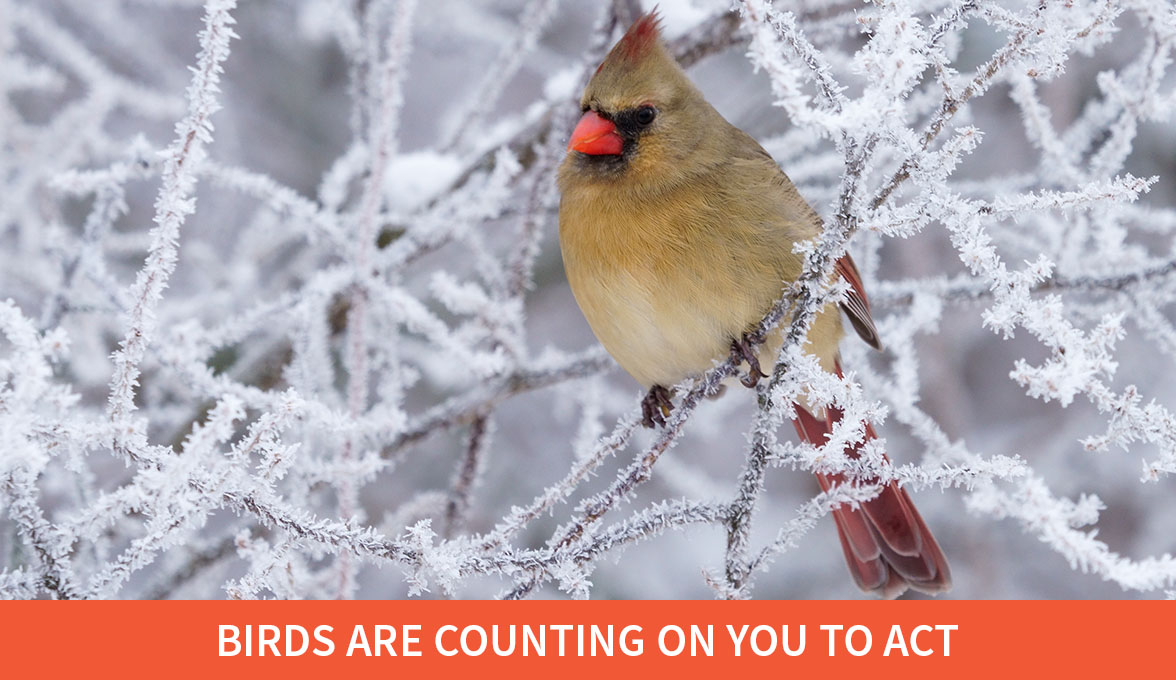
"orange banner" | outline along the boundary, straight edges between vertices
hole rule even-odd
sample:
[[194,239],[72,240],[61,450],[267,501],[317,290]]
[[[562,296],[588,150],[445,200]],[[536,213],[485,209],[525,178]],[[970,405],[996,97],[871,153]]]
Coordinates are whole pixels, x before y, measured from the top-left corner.
[[162,677],[232,678],[280,671],[283,678],[321,676],[325,672],[397,674],[431,672],[447,677],[531,677],[545,673],[561,679],[655,672],[677,678],[709,676],[727,670],[751,673],[867,672],[876,677],[991,678],[994,672],[1013,678],[1035,675],[1091,677],[1097,674],[1170,667],[1171,602],[957,602],[950,601],[834,602],[384,602],[9,602],[0,604],[0,641],[6,677],[64,677],[68,674],[145,673]]

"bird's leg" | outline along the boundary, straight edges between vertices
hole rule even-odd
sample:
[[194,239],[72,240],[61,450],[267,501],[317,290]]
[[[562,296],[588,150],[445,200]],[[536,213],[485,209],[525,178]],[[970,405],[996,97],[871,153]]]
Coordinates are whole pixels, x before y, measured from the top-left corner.
[[642,401],[642,423],[644,427],[653,428],[655,425],[665,427],[666,419],[672,411],[673,405],[671,399],[671,392],[666,387],[659,385],[654,385],[649,391]]
[[741,337],[732,341],[731,356],[738,363],[746,360],[749,368],[747,374],[739,380],[745,387],[752,388],[756,386],[760,378],[768,377],[761,369],[758,357],[746,332]]

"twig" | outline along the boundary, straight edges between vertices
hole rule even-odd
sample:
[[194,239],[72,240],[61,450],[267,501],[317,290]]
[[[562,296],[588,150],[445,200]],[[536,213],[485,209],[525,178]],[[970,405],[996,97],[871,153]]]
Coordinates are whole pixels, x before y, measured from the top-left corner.
[[479,413],[487,411],[508,398],[524,392],[540,389],[570,380],[589,376],[613,366],[612,360],[602,352],[594,350],[555,367],[544,369],[521,369],[499,381],[483,392],[470,395],[459,395],[431,409],[415,419],[382,450],[383,457],[395,457],[404,449],[434,433],[469,423]]
[[[892,283],[870,299],[878,307],[910,305],[917,294],[931,294],[942,301],[961,302],[990,298],[994,294],[987,282],[975,278],[960,276],[948,280],[936,279],[918,279]],[[1056,276],[1041,282],[1031,288],[1032,293],[1074,290],[1085,291],[1126,293],[1141,284],[1167,278],[1176,272],[1176,258],[1162,264],[1135,271],[1101,276],[1090,275],[1075,277]]]
[[220,563],[236,552],[236,536],[228,535],[217,543],[195,553],[177,570],[161,581],[143,595],[140,599],[151,600],[161,600],[170,598],[186,584],[196,578],[206,570]]
[[145,351],[157,326],[155,311],[177,261],[180,230],[187,216],[194,212],[194,192],[196,181],[196,170],[204,156],[204,146],[211,141],[211,116],[219,107],[216,97],[222,66],[229,54],[229,41],[236,36],[231,27],[235,22],[231,14],[236,4],[236,0],[207,0],[201,46],[188,95],[188,114],[177,126],[178,138],[169,149],[163,168],[162,184],[156,202],[155,226],[151,231],[151,247],[145,264],[131,289],[134,302],[125,324],[125,336],[114,356],[115,371],[111,381],[108,413],[114,428],[114,448],[124,456],[133,457],[145,453],[146,435],[131,422],[131,415],[136,409],[134,399]]
[[[348,411],[352,418],[358,418],[367,408],[369,388],[368,341],[366,334],[368,294],[365,284],[370,272],[377,231],[377,217],[383,204],[385,171],[396,146],[396,138],[403,99],[403,82],[407,74],[407,57],[411,36],[411,27],[416,5],[415,0],[398,2],[388,42],[387,54],[380,70],[380,87],[377,113],[371,121],[369,169],[358,218],[358,232],[354,255],[354,266],[360,278],[353,290],[348,318]],[[340,516],[350,520],[358,510],[358,488],[352,480],[344,478],[340,483],[338,505]],[[348,552],[339,554],[339,573],[338,598],[352,597],[355,587],[355,566]],[[340,451],[340,460],[345,468],[353,459],[360,442],[350,436]]]
[[471,502],[473,491],[489,445],[489,415],[480,415],[475,417],[470,426],[464,453],[460,460],[446,505],[442,535],[446,538],[451,538],[462,530]]

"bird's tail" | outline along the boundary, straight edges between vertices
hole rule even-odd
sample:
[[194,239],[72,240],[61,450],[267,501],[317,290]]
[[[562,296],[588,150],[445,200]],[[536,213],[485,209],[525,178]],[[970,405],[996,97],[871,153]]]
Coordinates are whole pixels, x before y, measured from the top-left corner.
[[[946,592],[951,586],[950,570],[945,557],[905,490],[892,481],[874,499],[860,504],[859,510],[844,506],[832,511],[846,560],[853,578],[861,589],[889,598],[897,597],[909,587],[928,594]],[[832,407],[827,408],[825,420],[818,418],[796,403],[797,418],[793,422],[801,438],[817,446],[823,445],[842,415],[840,411]],[[845,481],[843,475],[816,474],[821,487],[825,492]],[[865,441],[847,451],[848,455],[857,458]],[[867,423],[865,442],[877,438],[872,427]]]

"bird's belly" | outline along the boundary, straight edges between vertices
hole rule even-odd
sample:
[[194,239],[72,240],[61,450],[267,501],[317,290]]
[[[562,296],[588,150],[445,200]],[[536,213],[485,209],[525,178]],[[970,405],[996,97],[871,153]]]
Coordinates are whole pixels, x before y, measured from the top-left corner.
[[[569,264],[567,269],[572,290],[592,330],[611,356],[644,387],[675,384],[690,375],[702,373],[729,355],[732,341],[759,322],[771,304],[773,285],[756,295],[749,295],[751,280],[727,281],[731,277],[716,276],[714,271],[690,272],[613,267],[595,268],[585,271]],[[815,354],[825,370],[832,372],[842,330],[837,305],[830,305],[817,316],[809,332],[804,351]],[[783,335],[774,333],[760,349],[760,362],[766,371],[774,364]]]
[[588,273],[569,272],[569,280],[574,294],[591,328],[604,347],[631,376],[644,386],[675,384],[689,375],[703,372],[728,355],[731,341],[751,319],[744,320],[732,316],[730,309],[717,310],[700,298],[688,283],[647,271],[626,271],[622,269],[607,269]]

